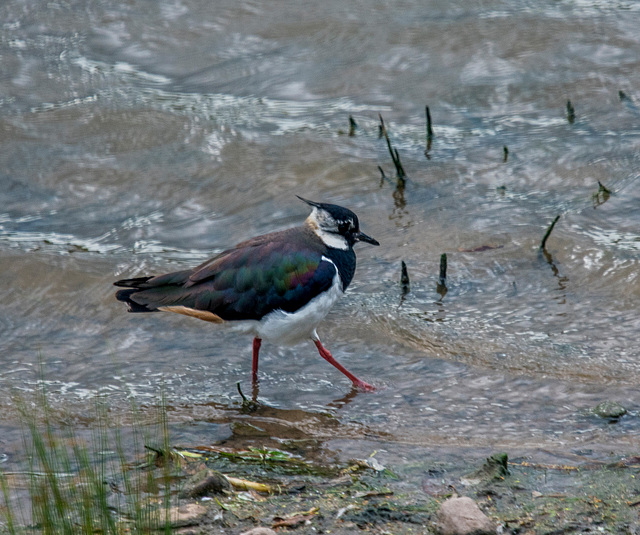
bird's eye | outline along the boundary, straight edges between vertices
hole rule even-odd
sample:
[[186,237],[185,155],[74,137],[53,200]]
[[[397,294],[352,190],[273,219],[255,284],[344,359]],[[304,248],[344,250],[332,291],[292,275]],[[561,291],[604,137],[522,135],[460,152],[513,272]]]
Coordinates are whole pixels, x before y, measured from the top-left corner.
[[351,223],[349,222],[340,222],[338,226],[338,232],[341,234],[345,234],[349,231],[351,227]]

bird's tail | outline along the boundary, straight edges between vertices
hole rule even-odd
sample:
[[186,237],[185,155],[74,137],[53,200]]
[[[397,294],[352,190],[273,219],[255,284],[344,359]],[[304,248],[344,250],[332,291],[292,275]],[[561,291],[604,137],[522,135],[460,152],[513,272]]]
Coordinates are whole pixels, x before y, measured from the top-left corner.
[[158,310],[145,304],[141,304],[136,302],[131,299],[132,295],[147,288],[145,284],[153,277],[139,277],[141,278],[125,279],[113,283],[115,286],[124,287],[128,289],[118,290],[115,295],[116,299],[126,303],[129,308],[129,312],[137,313],[144,312],[156,312]]

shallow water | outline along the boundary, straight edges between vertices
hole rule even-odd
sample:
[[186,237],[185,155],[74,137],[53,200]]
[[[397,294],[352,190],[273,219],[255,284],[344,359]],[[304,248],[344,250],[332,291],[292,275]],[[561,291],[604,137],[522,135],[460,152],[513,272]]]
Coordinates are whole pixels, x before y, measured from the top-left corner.
[[[112,282],[120,278],[187,268],[247,237],[299,224],[308,213],[294,194],[345,205],[358,212],[363,230],[381,242],[381,248],[359,246],[357,274],[347,296],[318,330],[323,341],[352,372],[379,387],[375,394],[349,394],[350,384],[307,343],[291,349],[262,345],[260,398],[272,408],[253,417],[277,440],[299,435],[320,440],[329,452],[348,456],[383,446],[407,459],[429,448],[469,448],[476,451],[590,448],[594,451],[630,451],[637,447],[640,308],[639,252],[640,14],[635,2],[446,2],[324,3],[167,1],[30,3],[11,0],[0,6],[0,181],[0,359],[4,437],[12,437],[18,423],[11,392],[32,392],[40,382],[42,365],[48,391],[65,413],[80,415],[98,391],[125,412],[131,396],[141,405],[155,405],[165,391],[176,441],[209,443],[224,437],[229,424],[239,420],[237,381],[249,392],[251,340],[185,317],[128,315],[114,299]],[[377,134],[380,112],[409,177],[404,188],[397,188],[386,144]],[[587,409],[606,399],[618,400],[631,412],[614,426],[590,417]],[[440,254],[448,253],[447,294],[436,292]],[[436,132],[426,156],[424,105],[430,106]],[[556,215],[561,217],[547,243],[547,255],[537,251],[544,232]],[[406,296],[399,285],[401,259],[406,262],[412,283]],[[357,121],[356,136],[347,136],[349,114]],[[575,122],[567,121],[567,100],[575,106]],[[598,195],[598,180],[613,193]]]

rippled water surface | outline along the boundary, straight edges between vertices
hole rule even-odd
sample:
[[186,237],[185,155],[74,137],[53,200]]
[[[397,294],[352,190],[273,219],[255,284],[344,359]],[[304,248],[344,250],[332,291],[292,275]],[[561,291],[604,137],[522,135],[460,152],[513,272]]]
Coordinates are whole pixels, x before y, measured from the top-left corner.
[[[346,455],[383,446],[410,457],[423,448],[532,449],[629,451],[637,446],[640,370],[640,187],[640,10],[636,2],[561,1],[504,2],[208,2],[197,0],[27,2],[7,0],[0,7],[0,273],[0,383],[6,438],[17,424],[11,393],[32,391],[44,375],[48,391],[64,411],[81,416],[97,391],[106,395],[113,407],[128,408],[128,397],[152,406],[165,391],[177,440],[207,443],[220,439],[239,417],[236,381],[250,392],[251,340],[189,318],[164,315],[130,315],[114,300],[112,282],[119,278],[188,268],[246,237],[299,224],[308,212],[294,194],[345,205],[358,213],[363,230],[380,241],[381,247],[358,246],[358,271],[348,294],[318,330],[333,354],[358,376],[380,387],[375,394],[351,394],[349,382],[318,356],[311,342],[290,349],[262,345],[260,397],[270,407],[253,418],[275,438],[314,437]],[[619,401],[631,412],[614,426],[590,417],[587,410],[605,399]],[[378,136],[379,112],[407,173],[406,185],[399,187],[385,141]],[[448,253],[447,293],[437,291],[440,254]],[[407,264],[412,286],[404,296],[399,284],[401,259]],[[433,116],[434,136],[426,153],[425,105]],[[561,216],[542,253],[537,248],[555,216]],[[567,120],[568,100],[575,109],[575,121]],[[359,126],[349,137],[349,114]]]

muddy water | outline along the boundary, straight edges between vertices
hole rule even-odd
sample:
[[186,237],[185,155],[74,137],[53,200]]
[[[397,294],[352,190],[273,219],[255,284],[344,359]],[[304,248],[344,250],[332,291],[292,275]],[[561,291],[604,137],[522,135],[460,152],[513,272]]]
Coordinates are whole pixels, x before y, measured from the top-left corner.
[[[153,1],[27,3],[11,0],[0,6],[0,272],[0,346],[4,449],[10,454],[18,423],[11,394],[34,391],[43,376],[56,407],[83,423],[88,401],[100,392],[125,412],[132,397],[139,406],[154,405],[165,391],[176,441],[192,444],[227,438],[242,419],[261,429],[261,439],[316,438],[331,452],[349,456],[382,448],[410,458],[428,449],[491,451],[495,449],[633,451],[639,429],[640,333],[640,154],[640,13],[635,2],[430,2],[345,3]],[[319,357],[310,342],[291,349],[262,345],[260,398],[270,407],[251,417],[240,415],[236,381],[249,391],[251,340],[184,317],[128,315],[113,298],[113,279],[184,269],[249,236],[298,224],[308,213],[293,194],[346,205],[359,214],[364,231],[378,239],[382,247],[358,247],[359,267],[350,292],[318,330],[323,341],[350,370],[380,388],[373,394],[351,394],[349,382]],[[380,112],[409,177],[404,188],[398,188],[385,142],[377,136]],[[614,425],[592,418],[586,410],[607,398],[621,402],[631,413]],[[436,133],[425,156],[424,105],[430,105]],[[440,254],[448,253],[447,293],[437,292]],[[537,250],[545,230],[557,214],[561,216],[543,254]],[[412,286],[405,296],[399,285],[401,259],[407,263]],[[347,136],[349,114],[357,121],[356,136]],[[575,121],[567,121],[567,100],[575,107]],[[613,193],[598,192],[598,180]]]

